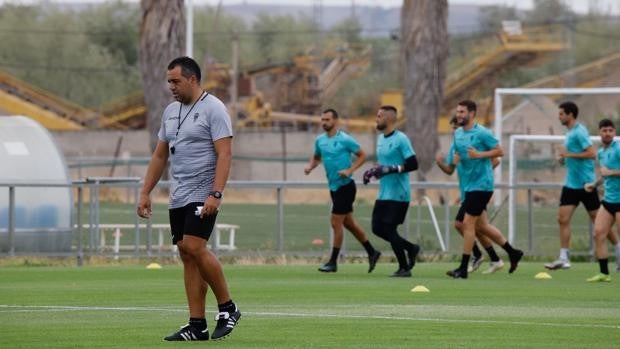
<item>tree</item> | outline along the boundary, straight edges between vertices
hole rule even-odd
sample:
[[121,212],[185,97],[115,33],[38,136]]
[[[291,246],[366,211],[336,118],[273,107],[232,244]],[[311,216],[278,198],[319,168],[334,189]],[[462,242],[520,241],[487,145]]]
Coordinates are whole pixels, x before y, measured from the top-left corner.
[[167,1],[151,0],[141,0],[142,20],[140,31],[140,44],[139,59],[144,91],[144,96],[147,113],[147,128],[150,134],[150,148],[154,150],[158,139],[157,135],[160,125],[160,119],[166,103],[170,98],[170,93],[166,86],[166,67],[171,60],[182,55],[185,47],[185,25],[183,9],[183,0],[171,0]]
[[443,105],[444,85],[446,78],[446,65],[448,54],[448,40],[447,23],[448,5],[447,0],[405,0],[401,12],[401,53],[403,64],[404,105],[406,116],[406,132],[414,146],[419,163],[418,178],[424,180],[426,172],[432,167],[435,154],[439,147],[439,143],[437,131],[437,121]]

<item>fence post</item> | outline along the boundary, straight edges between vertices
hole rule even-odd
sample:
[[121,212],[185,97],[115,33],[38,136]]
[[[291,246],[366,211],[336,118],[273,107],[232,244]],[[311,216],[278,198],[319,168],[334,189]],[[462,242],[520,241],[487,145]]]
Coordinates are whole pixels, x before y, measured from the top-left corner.
[[532,253],[533,247],[533,229],[534,231],[533,222],[533,214],[532,195],[532,191],[529,187],[527,192],[528,202],[528,245],[529,253]]
[[82,210],[83,192],[83,188],[80,184],[77,189],[78,190],[77,213],[76,222],[77,220],[77,232],[78,236],[77,238],[78,242],[77,265],[79,267],[83,265],[83,247],[82,224]]
[[449,251],[450,249],[450,233],[451,229],[450,220],[450,200],[449,189],[445,195],[444,206],[445,231],[444,236],[446,250]]
[[15,186],[9,186],[9,206],[8,229],[9,251],[9,256],[15,256]]
[[284,223],[283,200],[283,189],[281,185],[276,188],[277,194],[277,241],[278,250],[281,254],[284,249]]

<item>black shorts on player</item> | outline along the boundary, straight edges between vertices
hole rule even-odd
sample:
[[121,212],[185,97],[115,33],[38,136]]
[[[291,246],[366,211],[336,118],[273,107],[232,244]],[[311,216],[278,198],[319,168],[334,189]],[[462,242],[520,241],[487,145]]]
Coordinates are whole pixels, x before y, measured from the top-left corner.
[[596,210],[600,207],[600,203],[597,191],[588,192],[584,189],[575,189],[564,186],[562,189],[560,200],[560,206],[578,206],[580,202],[583,203],[587,211],[592,211]]
[[330,191],[330,194],[332,202],[332,214],[343,215],[353,212],[353,202],[355,201],[356,193],[356,187],[355,183],[352,179],[349,183],[340,187],[335,191]]
[[203,203],[191,203],[183,207],[170,209],[169,214],[172,238],[173,245],[177,243],[177,242],[182,240],[184,235],[190,235],[202,238],[208,241],[215,225],[217,214],[207,216],[204,214],[202,218],[196,214],[196,208],[203,205]]

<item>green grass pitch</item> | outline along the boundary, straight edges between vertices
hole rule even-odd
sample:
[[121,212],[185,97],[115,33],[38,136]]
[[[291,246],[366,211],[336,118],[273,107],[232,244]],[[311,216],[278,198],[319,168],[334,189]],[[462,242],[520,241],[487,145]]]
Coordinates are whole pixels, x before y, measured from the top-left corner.
[[[397,268],[395,264],[380,262],[373,274],[367,274],[365,264],[341,264],[338,273],[324,274],[317,272],[317,265],[224,265],[233,297],[244,314],[234,332],[225,341],[196,343],[168,343],[161,339],[187,321],[187,313],[180,265],[165,265],[161,270],[146,270],[144,266],[28,267],[0,267],[0,348],[254,348],[589,348],[619,348],[620,341],[620,274],[613,273],[611,283],[589,284],[584,280],[597,272],[595,263],[575,263],[572,269],[553,272],[551,280],[536,280],[533,275],[543,270],[541,263],[525,263],[511,276],[504,270],[493,275],[472,274],[469,280],[451,280],[443,274],[456,264],[438,263],[419,263],[414,270],[414,278],[393,279],[386,276]],[[208,318],[210,329],[214,328],[214,299],[208,295]],[[431,293],[410,293],[415,285],[425,285]]]

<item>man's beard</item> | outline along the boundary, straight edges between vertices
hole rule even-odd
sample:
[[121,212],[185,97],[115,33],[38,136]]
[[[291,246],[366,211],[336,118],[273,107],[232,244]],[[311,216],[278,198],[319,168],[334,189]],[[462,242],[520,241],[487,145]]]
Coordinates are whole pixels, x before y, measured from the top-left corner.
[[324,124],[323,126],[322,124],[322,129],[323,127],[324,131],[328,132],[332,130],[333,128],[334,127],[326,124]]
[[387,125],[385,124],[377,124],[376,127],[377,130],[382,131],[386,129]]

